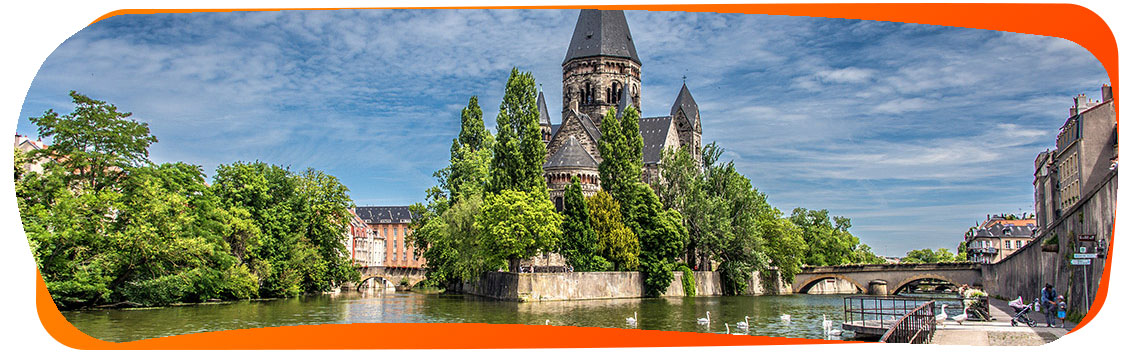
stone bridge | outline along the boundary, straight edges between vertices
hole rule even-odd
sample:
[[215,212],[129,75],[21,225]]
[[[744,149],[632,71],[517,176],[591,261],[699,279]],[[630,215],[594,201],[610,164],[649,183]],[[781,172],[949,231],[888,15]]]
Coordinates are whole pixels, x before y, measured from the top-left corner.
[[389,288],[395,287],[405,281],[411,286],[419,282],[425,278],[425,271],[420,268],[392,267],[378,266],[367,266],[365,267],[357,267],[361,274],[360,282],[356,288],[359,289],[366,285],[367,282],[371,280],[377,283],[377,285]]
[[[965,262],[945,263],[897,264],[857,265],[804,267],[795,277],[792,287],[794,293],[843,293],[864,292],[875,295],[897,294],[906,288],[919,284],[935,283],[939,281],[958,286],[965,284],[972,286],[982,286],[982,272],[981,263]],[[826,288],[818,282],[823,282],[831,286],[841,286]],[[848,289],[854,288],[857,290],[844,290],[844,286]]]

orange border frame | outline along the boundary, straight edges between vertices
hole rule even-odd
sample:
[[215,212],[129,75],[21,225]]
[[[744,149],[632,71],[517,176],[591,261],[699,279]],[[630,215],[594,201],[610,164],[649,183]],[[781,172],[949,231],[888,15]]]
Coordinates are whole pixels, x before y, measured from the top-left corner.
[[[64,318],[53,302],[42,278],[37,271],[36,306],[40,320],[48,333],[65,346],[80,349],[368,349],[537,348],[615,347],[718,346],[846,343],[847,342],[757,336],[751,337],[683,332],[559,326],[473,324],[337,324],[292,326],[208,332],[118,343],[99,340],[81,332]],[[1104,66],[1114,88],[1116,115],[1118,106],[1118,68],[1116,43],[1113,33],[1102,18],[1083,6],[1064,4],[760,4],[756,5],[683,5],[595,6],[600,9],[707,12],[782,15],[873,20],[973,28],[1058,37],[1072,41],[1090,51]],[[110,17],[127,14],[300,10],[333,10],[339,8],[292,8],[288,9],[133,9],[113,11],[98,18],[92,24]],[[1105,266],[1093,305],[1075,330],[1087,324],[1104,304],[1107,296],[1113,250],[1113,227]],[[526,6],[522,7],[473,7],[495,9],[547,9],[590,8],[594,6]],[[452,9],[469,7],[448,7],[436,9]]]

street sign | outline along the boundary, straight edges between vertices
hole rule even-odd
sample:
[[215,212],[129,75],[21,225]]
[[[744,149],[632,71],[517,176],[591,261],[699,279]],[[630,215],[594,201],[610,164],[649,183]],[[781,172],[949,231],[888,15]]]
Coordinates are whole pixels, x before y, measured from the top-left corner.
[[1097,253],[1077,253],[1072,256],[1076,259],[1090,259],[1097,258]]
[[1081,265],[1085,266],[1091,264],[1091,259],[1074,259],[1070,260],[1070,265]]
[[1095,241],[1095,235],[1093,234],[1087,234],[1085,235],[1079,235],[1078,238],[1079,241]]

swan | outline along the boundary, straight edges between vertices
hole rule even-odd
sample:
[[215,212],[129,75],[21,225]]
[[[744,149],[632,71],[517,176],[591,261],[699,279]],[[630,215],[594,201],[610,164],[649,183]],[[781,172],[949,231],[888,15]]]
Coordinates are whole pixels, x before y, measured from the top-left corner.
[[704,318],[698,318],[697,321],[698,324],[709,324],[710,322],[710,313],[708,310],[706,313],[706,317]]
[[823,328],[826,332],[831,329],[833,325],[833,321],[826,318],[826,314],[822,314],[823,321],[822,322],[822,326]]
[[941,308],[941,312],[935,316],[935,323],[944,327],[944,322],[947,318],[948,316],[945,310],[946,305],[942,303]]
[[626,323],[632,326],[635,326],[637,322],[637,312],[633,312],[633,317],[626,318]]
[[545,325],[550,325],[550,320],[548,319],[545,320]]
[[730,328],[729,329],[728,323],[725,323],[726,328],[726,332],[727,334],[736,335],[745,335],[741,333],[731,333]]
[[828,330],[827,334],[831,336],[841,336],[843,332],[843,331],[839,329],[836,329],[832,330]]
[[737,322],[736,325],[739,329],[748,329],[749,327],[749,320],[748,316],[745,316],[745,321],[743,322]]
[[968,307],[965,307],[962,313],[953,317],[954,321],[958,323],[960,325],[965,321],[969,318],[968,317],[967,313]]
[[790,322],[791,320],[791,315],[787,314],[782,314],[780,317],[781,321],[786,322]]

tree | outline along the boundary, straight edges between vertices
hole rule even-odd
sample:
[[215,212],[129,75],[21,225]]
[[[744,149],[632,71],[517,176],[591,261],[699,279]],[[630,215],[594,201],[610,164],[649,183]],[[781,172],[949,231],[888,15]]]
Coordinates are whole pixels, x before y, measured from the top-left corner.
[[483,235],[482,229],[476,222],[481,212],[483,201],[481,195],[469,195],[448,207],[438,215],[430,218],[425,224],[415,230],[410,237],[419,254],[427,260],[427,279],[439,284],[473,280],[485,272],[506,268],[506,262],[488,258],[493,252]]
[[786,283],[792,283],[795,275],[801,271],[807,247],[803,238],[803,232],[777,209],[773,208],[771,214],[760,216],[758,224],[762,230],[764,240],[766,244],[766,255],[771,266],[776,266],[781,277]]
[[543,165],[546,157],[546,148],[542,141],[536,99],[537,92],[534,78],[530,72],[521,73],[514,67],[509,77],[497,118],[497,138],[490,167],[491,171],[490,192],[497,193],[506,190],[517,190],[546,195],[546,184],[543,174]]
[[968,261],[967,248],[967,244],[966,240],[959,243],[957,250],[958,252],[954,259],[957,261]]
[[504,190],[498,194],[488,193],[484,198],[483,206],[474,226],[482,232],[481,240],[488,253],[484,258],[488,265],[495,265],[509,261],[510,271],[516,272],[518,260],[531,257],[540,252],[551,251],[556,245],[561,234],[561,216],[555,212],[554,208],[545,195],[513,190]]
[[936,250],[924,249],[908,251],[907,255],[899,261],[902,263],[928,263],[949,262],[953,262],[956,260],[956,256],[951,252],[944,248],[940,248]]
[[562,229],[563,233],[558,251],[576,271],[604,271],[612,268],[612,264],[601,255],[600,242],[591,225],[591,218],[581,190],[579,177],[573,177],[572,184],[567,187],[564,193],[564,204]]
[[53,140],[46,149],[33,151],[33,159],[49,158],[47,165],[59,165],[65,181],[69,186],[81,185],[85,189],[102,190],[124,176],[124,169],[148,162],[148,147],[157,141],[156,137],[151,135],[147,124],[127,119],[133,114],[118,112],[116,106],[71,91],[69,95],[76,107],[72,114],[60,115],[50,108],[41,116],[28,119],[38,127],[39,136]]
[[612,264],[611,269],[618,271],[635,271],[639,265],[640,243],[637,235],[623,223],[620,205],[606,191],[600,190],[586,200],[586,204],[589,209],[591,226],[595,232],[598,243],[598,254]]
[[[642,139],[638,131],[638,112],[630,105],[625,111],[623,115],[624,120],[617,119],[614,110],[610,110],[603,119],[600,127],[601,136],[598,142],[598,147],[602,160],[598,166],[602,187],[606,191],[623,206],[635,189],[635,185],[639,183],[642,164]],[[630,121],[635,117],[634,126],[628,125],[636,128],[634,132],[629,132],[624,123]],[[630,220],[626,214],[624,220]]]
[[795,208],[789,219],[802,229],[805,242],[809,246],[804,263],[815,266],[840,265],[861,262],[856,260],[853,251],[860,240],[847,231],[851,226],[850,219],[842,217],[830,217],[827,210],[809,210],[802,208]]
[[647,185],[637,182],[628,201],[635,205],[633,218],[628,227],[634,225],[639,237],[640,245],[640,269],[645,275],[645,294],[653,298],[665,292],[673,278],[673,270],[675,266],[675,260],[683,250],[688,235],[682,223],[682,217],[676,210],[663,208],[654,192]]
[[460,196],[466,195],[481,194],[485,189],[488,182],[490,165],[494,138],[484,127],[481,110],[478,105],[478,97],[472,96],[467,106],[461,111],[461,129],[459,134],[452,144],[449,165],[434,174],[438,181],[440,188],[447,193],[447,197],[453,200],[458,200]]

